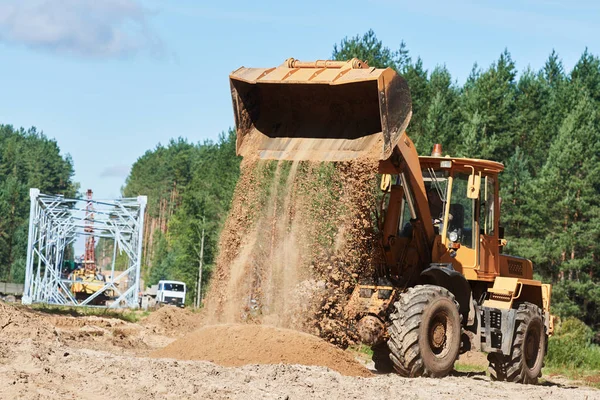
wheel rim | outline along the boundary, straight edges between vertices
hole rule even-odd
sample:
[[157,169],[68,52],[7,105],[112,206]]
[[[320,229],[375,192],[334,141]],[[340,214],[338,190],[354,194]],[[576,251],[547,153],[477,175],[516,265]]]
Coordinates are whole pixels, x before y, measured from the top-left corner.
[[440,311],[431,320],[428,332],[429,332],[428,339],[429,346],[433,354],[437,357],[443,357],[449,352],[448,344],[452,337],[453,332],[452,325],[449,320],[448,313]]
[[531,326],[530,324],[524,343],[524,350],[525,362],[528,368],[531,369],[536,365],[540,353],[541,335],[541,331],[537,325]]

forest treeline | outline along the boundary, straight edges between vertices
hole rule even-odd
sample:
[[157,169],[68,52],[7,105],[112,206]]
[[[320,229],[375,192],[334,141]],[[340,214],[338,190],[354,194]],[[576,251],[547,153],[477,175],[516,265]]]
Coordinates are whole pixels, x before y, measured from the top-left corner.
[[0,281],[24,282],[29,213],[29,188],[39,188],[42,193],[51,193],[62,194],[69,197],[75,196],[78,190],[78,185],[73,182],[73,164],[70,155],[61,155],[59,147],[56,141],[48,138],[42,133],[33,128],[27,130],[14,128],[10,125],[0,125]]
[[[599,331],[600,324],[600,59],[586,49],[572,69],[566,71],[558,54],[552,51],[541,69],[518,69],[509,52],[504,49],[492,65],[481,67],[475,64],[465,82],[459,85],[443,64],[428,71],[419,57],[413,57],[403,42],[396,48],[387,47],[370,31],[362,35],[346,38],[333,47],[332,57],[341,60],[357,57],[376,67],[392,67],[407,79],[413,99],[413,117],[408,129],[421,154],[429,154],[434,143],[442,143],[445,154],[495,160],[504,163],[506,169],[502,176],[501,224],[505,227],[508,244],[506,252],[532,259],[538,278],[554,284],[553,311],[564,317],[573,315]],[[219,233],[227,214],[239,172],[240,158],[235,155],[235,131],[229,130],[215,142],[191,143],[184,139],[177,139],[148,151],[136,161],[122,191],[124,196],[148,195],[148,202],[144,236],[144,276],[147,284],[156,283],[161,277],[186,281],[190,289],[189,303],[194,296],[200,255],[200,239],[205,231],[204,274],[206,283],[216,256]],[[77,188],[72,180],[73,166],[70,157],[61,155],[57,144],[32,128],[27,131],[2,124],[0,133],[0,279],[22,280],[26,242],[29,187],[39,187],[43,192],[75,195]]]
[[[443,65],[427,70],[419,57],[413,58],[403,42],[395,49],[387,47],[370,31],[362,35],[346,38],[334,46],[332,56],[339,61],[357,57],[376,67],[392,67],[407,79],[413,99],[413,117],[408,129],[421,154],[429,154],[434,143],[441,143],[446,154],[496,160],[505,164],[506,169],[502,176],[502,221],[508,241],[507,252],[532,259],[539,278],[554,285],[553,310],[563,316],[575,316],[596,329],[600,328],[600,170],[600,59],[585,50],[572,70],[566,71],[558,54],[552,51],[544,65],[538,71],[530,68],[519,71],[509,52],[504,49],[493,64],[483,68],[475,64],[464,84],[459,85]],[[193,292],[198,267],[199,241],[202,226],[206,228],[205,265],[208,273],[215,258],[218,234],[226,215],[239,170],[239,158],[235,156],[235,133],[230,131],[214,143],[191,144],[181,138],[148,152],[136,162],[124,188],[124,195],[148,194],[150,200],[145,237],[146,277],[151,284],[164,277],[186,280]]]
[[415,142],[420,154],[429,154],[434,143],[442,143],[445,154],[494,160],[504,163],[506,168],[501,177],[501,225],[505,227],[508,244],[505,252],[532,259],[537,277],[554,284],[552,304],[554,312],[564,317],[573,315],[596,329],[600,327],[600,59],[585,49],[571,71],[566,71],[558,54],[553,50],[540,70],[528,68],[519,72],[509,52],[505,49],[491,66],[482,68],[475,64],[464,85],[458,85],[444,65],[426,71],[420,58],[412,59],[404,42],[396,50],[385,47],[371,30],[363,35],[344,39],[334,47],[333,58],[341,60],[357,57],[368,62],[370,66],[395,68],[408,81],[413,101],[413,116],[407,131]]
[[[208,281],[216,255],[220,229],[226,218],[239,173],[241,159],[235,155],[235,130],[221,134],[216,142],[210,141],[193,144],[184,139],[171,140],[166,146],[158,145],[154,150],[148,151],[135,162],[123,188],[123,195],[127,197],[143,194],[149,196],[145,222],[143,260],[143,278],[148,286],[157,283],[161,278],[185,281],[190,292],[186,300],[191,304],[195,298],[201,251],[202,234],[204,230],[203,273],[204,283]],[[203,284],[202,289],[203,294],[207,286]]]

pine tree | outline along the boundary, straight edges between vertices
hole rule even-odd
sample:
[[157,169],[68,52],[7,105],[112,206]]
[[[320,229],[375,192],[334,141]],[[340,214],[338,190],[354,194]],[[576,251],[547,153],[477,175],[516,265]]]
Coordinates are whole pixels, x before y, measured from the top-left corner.
[[476,65],[465,85],[461,107],[463,122],[461,133],[467,137],[469,141],[475,140],[478,144],[475,152],[462,145],[461,154],[469,154],[469,156],[499,161],[508,159],[514,149],[515,134],[513,128],[515,113],[515,78],[516,74],[514,62],[506,49],[500,56],[497,62],[491,65],[489,69],[483,72],[479,71]]
[[0,280],[22,282],[25,274],[25,258],[28,232],[27,227],[29,216],[29,188],[37,186],[43,193],[56,194],[62,194],[69,197],[75,197],[79,186],[71,180],[74,174],[73,165],[70,155],[63,156],[56,141],[49,139],[35,128],[25,129],[16,129],[9,125],[0,125]]
[[[542,236],[549,255],[545,268],[555,276],[571,298],[583,295],[582,288],[596,288],[598,264],[596,256],[600,250],[600,200],[597,193],[600,187],[600,116],[594,101],[587,92],[582,91],[576,106],[568,115],[559,130],[559,134],[550,148],[547,161],[540,175],[538,192],[544,196],[544,201],[536,211],[545,216],[545,224]],[[600,298],[590,298],[588,293],[585,302],[579,301],[585,316],[584,320],[589,323],[600,323],[587,314],[587,304],[591,301],[595,304],[600,304]]]
[[363,36],[357,35],[351,38],[345,37],[339,44],[334,44],[332,59],[335,60],[345,61],[353,58],[357,58],[363,61],[367,61],[369,66],[377,68],[385,68],[389,67],[401,72],[407,64],[411,61],[405,44],[402,40],[398,50],[392,50],[384,45],[376,36],[372,29],[366,32]]
[[583,54],[574,67],[571,73],[571,80],[579,87],[584,87],[592,98],[598,103],[600,100],[600,58],[589,53],[588,49],[586,48]]
[[419,154],[428,154],[432,149],[434,144],[438,143],[442,144],[445,154],[455,154],[455,148],[457,143],[459,132],[459,118],[458,107],[459,93],[457,88],[453,85],[450,74],[445,67],[436,67],[431,74],[429,84],[429,90],[431,98],[428,108],[426,112],[421,135],[414,139],[418,150]]
[[[417,141],[428,141],[419,139],[426,134],[424,125],[427,118],[427,113],[430,106],[430,99],[428,71],[424,69],[422,59],[419,57],[416,62],[408,64],[404,69],[400,71],[402,75],[407,81],[411,93],[412,101],[412,107],[413,115],[407,131],[412,138]],[[420,149],[423,150],[428,151],[425,149]]]

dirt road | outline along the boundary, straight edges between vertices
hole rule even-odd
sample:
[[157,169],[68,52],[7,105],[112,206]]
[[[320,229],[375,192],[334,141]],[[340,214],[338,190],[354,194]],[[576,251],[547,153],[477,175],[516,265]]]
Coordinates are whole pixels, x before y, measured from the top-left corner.
[[[210,399],[365,399],[419,398],[452,399],[462,398],[487,399],[587,399],[600,398],[600,391],[562,380],[547,381],[544,385],[531,386],[492,382],[484,375],[450,377],[443,379],[406,379],[393,375],[373,375],[369,377],[345,376],[326,367],[281,364],[273,365],[247,365],[236,367],[224,367],[205,361],[186,361],[148,357],[151,353],[171,344],[177,349],[176,339],[185,341],[192,337],[210,340],[210,326],[185,338],[185,333],[202,325],[198,316],[181,310],[162,310],[137,323],[131,323],[112,318],[51,315],[0,304],[0,399],[178,399],[187,398]],[[249,346],[255,346],[257,351],[244,353],[250,360],[270,345],[268,341],[296,341],[295,333],[253,328],[257,335],[238,327],[237,339],[244,338]],[[300,335],[306,344],[302,354],[329,354],[329,364],[335,368],[341,358],[349,366],[348,353],[328,350],[326,342]],[[229,344],[221,337],[215,351],[223,351],[224,345],[230,354],[240,343],[233,339]],[[202,357],[203,352],[194,348],[194,343],[188,343],[189,347]],[[214,330],[223,334],[224,327]],[[256,336],[261,342],[252,342]]]

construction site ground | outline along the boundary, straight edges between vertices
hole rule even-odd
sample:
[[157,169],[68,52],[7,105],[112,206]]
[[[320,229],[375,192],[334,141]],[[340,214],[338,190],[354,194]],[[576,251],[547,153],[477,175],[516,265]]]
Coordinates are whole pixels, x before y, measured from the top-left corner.
[[407,379],[393,374],[377,375],[367,358],[355,352],[341,350],[315,336],[269,326],[247,325],[204,325],[202,314],[166,306],[147,315],[142,314],[136,323],[109,316],[80,315],[48,310],[39,310],[0,302],[0,399],[182,399],[187,398],[210,399],[362,399],[424,398],[447,399],[467,398],[482,399],[585,399],[600,398],[600,390],[558,376],[546,377],[540,385],[523,385],[501,382],[491,382],[484,372],[485,356],[469,353],[459,361],[477,372],[457,372],[443,379]]

